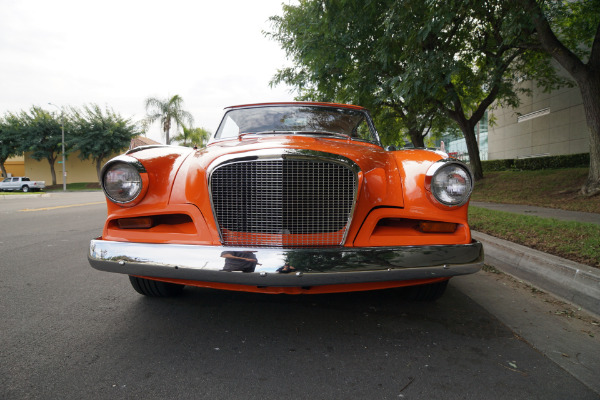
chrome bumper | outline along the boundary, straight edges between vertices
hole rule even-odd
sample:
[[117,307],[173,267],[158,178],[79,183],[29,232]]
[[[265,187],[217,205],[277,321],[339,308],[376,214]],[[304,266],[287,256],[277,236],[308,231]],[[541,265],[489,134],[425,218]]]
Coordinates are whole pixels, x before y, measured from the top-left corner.
[[[446,277],[475,273],[483,266],[484,254],[482,244],[476,241],[466,245],[417,246],[391,247],[351,248],[344,247],[287,249],[273,248],[239,248],[212,246],[138,243],[91,240],[88,260],[93,268],[103,271],[150,277],[261,286],[292,287],[424,279]],[[246,272],[232,271],[232,266],[227,264],[227,255],[235,254],[240,258],[246,258]],[[283,269],[286,263],[289,267],[287,271]]]

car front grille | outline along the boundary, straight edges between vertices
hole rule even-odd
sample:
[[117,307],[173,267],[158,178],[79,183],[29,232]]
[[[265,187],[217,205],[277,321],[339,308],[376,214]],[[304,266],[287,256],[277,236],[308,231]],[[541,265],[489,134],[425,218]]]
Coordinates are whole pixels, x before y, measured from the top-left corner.
[[213,209],[224,245],[239,246],[295,247],[333,246],[342,244],[350,219],[356,193],[357,179],[355,172],[348,166],[342,163],[325,160],[283,158],[245,161],[235,161],[218,166],[210,175],[210,185]]

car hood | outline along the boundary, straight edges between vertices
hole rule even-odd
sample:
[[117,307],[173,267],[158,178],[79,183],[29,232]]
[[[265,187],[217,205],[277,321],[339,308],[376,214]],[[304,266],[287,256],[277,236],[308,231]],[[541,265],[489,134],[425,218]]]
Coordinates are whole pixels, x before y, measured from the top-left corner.
[[344,156],[351,159],[359,165],[364,172],[372,169],[374,164],[379,166],[388,159],[386,151],[379,146],[369,143],[344,139],[334,139],[330,137],[300,136],[267,135],[244,137],[240,140],[230,140],[213,143],[198,155],[204,167],[206,167],[223,155],[239,154],[243,158],[243,153],[261,150],[267,151],[271,150],[275,151],[279,149],[320,151]]
[[[209,199],[207,189],[208,178],[207,173],[211,166],[217,164],[225,158],[243,157],[257,152],[279,154],[288,150],[314,151],[328,153],[345,157],[357,164],[360,169],[359,176],[359,193],[363,193],[370,198],[370,202],[383,204],[390,195],[393,199],[392,203],[396,206],[402,206],[401,178],[395,158],[388,152],[379,146],[373,144],[345,139],[334,139],[327,137],[268,135],[248,136],[233,140],[215,142],[187,158],[180,170],[174,185],[171,200],[177,203],[193,203],[202,208],[206,207]],[[391,189],[395,193],[387,193]],[[368,184],[369,190],[364,190]]]

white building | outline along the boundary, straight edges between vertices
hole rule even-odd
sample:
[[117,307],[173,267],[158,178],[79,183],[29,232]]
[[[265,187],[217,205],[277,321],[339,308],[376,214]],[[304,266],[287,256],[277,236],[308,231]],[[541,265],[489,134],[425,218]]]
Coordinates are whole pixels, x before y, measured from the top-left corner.
[[[532,91],[532,96],[522,95],[521,104],[517,109],[499,107],[497,104],[492,105],[476,131],[479,136],[480,154],[481,160],[509,159],[555,155],[589,153],[589,136],[579,87],[564,88],[548,93],[537,87],[533,81],[522,83]],[[465,138],[452,141],[444,140],[446,151],[467,161]],[[493,122],[488,125],[488,120]]]
[[533,96],[524,96],[520,107],[516,109],[500,108],[493,108],[488,112],[495,119],[495,123],[489,127],[488,140],[488,160],[498,159],[521,158],[534,156],[576,154],[589,152],[589,135],[580,93],[578,87],[560,89],[546,94],[532,82],[527,82],[533,92]]

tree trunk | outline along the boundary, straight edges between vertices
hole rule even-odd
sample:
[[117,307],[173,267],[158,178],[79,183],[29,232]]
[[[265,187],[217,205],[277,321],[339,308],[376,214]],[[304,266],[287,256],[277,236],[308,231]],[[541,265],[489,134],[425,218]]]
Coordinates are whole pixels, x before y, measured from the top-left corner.
[[454,93],[455,97],[454,102],[454,109],[445,109],[447,115],[458,124],[463,134],[466,143],[470,161],[470,165],[475,181],[483,179],[483,171],[480,158],[479,147],[475,132],[475,128],[484,114],[486,109],[490,106],[499,93],[499,85],[494,85],[485,98],[481,102],[473,113],[470,118],[466,117],[464,109],[455,89],[451,83],[450,87]]
[[4,162],[0,162],[0,169],[2,173],[3,178],[4,177],[7,177],[7,172],[5,168]]
[[164,124],[164,130],[166,142],[166,145],[170,145],[170,127],[171,125],[170,118],[166,120]]
[[421,131],[413,129],[409,129],[409,134],[412,143],[415,148],[421,148],[425,147],[424,143],[424,139]]
[[600,74],[594,74],[592,69],[592,73],[587,73],[587,79],[577,80],[582,96],[584,109],[589,132],[590,156],[590,166],[587,180],[581,190],[582,195],[591,196],[600,194]]
[[[456,110],[446,110],[448,116],[458,124],[464,136],[469,156],[471,170],[475,181],[483,179],[483,173],[481,161],[480,159],[479,148],[475,131],[475,127],[479,121],[473,115],[471,119],[467,119],[462,111],[462,107],[458,101]],[[481,105],[479,106],[484,109],[488,106]]]
[[56,180],[56,176],[55,167],[54,165],[56,160],[56,157],[48,157],[47,159],[50,166],[51,172],[52,181],[52,185],[56,185],[57,184]]
[[101,178],[100,174],[101,172],[102,162],[103,158],[97,158],[96,161],[96,169],[98,181],[99,182],[101,183]]
[[483,173],[482,166],[480,158],[478,142],[475,133],[475,126],[477,123],[472,123],[468,120],[464,119],[460,119],[455,122],[457,122],[465,138],[466,143],[469,156],[471,170],[476,181],[483,179]]

